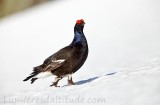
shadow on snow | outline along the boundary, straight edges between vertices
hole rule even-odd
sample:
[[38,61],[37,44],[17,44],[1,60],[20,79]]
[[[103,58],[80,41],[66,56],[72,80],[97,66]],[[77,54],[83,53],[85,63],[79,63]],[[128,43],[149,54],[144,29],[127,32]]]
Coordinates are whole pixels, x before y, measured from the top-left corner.
[[[98,77],[99,79],[98,75],[97,77],[93,77],[88,79],[75,82],[76,85],[79,85],[91,82],[97,79]],[[107,76],[116,74],[118,72],[112,72],[114,73],[109,73],[103,76]]]

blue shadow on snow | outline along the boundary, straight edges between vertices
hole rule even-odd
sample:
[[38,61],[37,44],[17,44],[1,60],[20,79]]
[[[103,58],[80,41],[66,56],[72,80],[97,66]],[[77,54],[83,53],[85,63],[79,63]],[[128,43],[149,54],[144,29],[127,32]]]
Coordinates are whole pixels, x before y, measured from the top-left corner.
[[[94,81],[95,80],[100,77],[93,77],[88,79],[75,82],[76,85],[80,85],[83,84]],[[112,72],[114,73],[109,73],[103,76],[107,76],[116,74],[118,72]]]

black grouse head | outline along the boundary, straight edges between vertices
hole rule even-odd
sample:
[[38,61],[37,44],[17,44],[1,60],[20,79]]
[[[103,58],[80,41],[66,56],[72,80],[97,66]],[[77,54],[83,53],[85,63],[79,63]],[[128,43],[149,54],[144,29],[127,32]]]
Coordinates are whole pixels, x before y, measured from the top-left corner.
[[84,26],[85,23],[83,19],[78,20],[76,21],[76,25],[83,26]]
[[83,19],[78,20],[76,21],[75,30],[83,30],[84,26],[85,23]]

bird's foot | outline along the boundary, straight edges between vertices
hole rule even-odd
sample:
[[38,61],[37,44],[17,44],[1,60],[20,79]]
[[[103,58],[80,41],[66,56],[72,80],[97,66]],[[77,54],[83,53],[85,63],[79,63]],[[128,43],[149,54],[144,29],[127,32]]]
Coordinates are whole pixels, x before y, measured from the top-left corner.
[[68,86],[72,85],[76,85],[75,84],[72,79],[72,75],[70,75],[72,74],[68,75]]
[[50,85],[50,87],[54,86],[55,87],[61,87],[56,85],[58,84],[56,83],[54,83]]
[[52,86],[56,87],[60,87],[61,86],[57,86],[57,85],[59,81],[60,80],[63,78],[59,77],[55,77],[55,79],[53,83],[54,84],[49,85],[52,87]]
[[72,85],[76,85],[75,84],[72,80],[68,80],[68,86]]
[[50,87],[54,86],[55,87],[61,87],[53,84],[51,85],[50,86]]

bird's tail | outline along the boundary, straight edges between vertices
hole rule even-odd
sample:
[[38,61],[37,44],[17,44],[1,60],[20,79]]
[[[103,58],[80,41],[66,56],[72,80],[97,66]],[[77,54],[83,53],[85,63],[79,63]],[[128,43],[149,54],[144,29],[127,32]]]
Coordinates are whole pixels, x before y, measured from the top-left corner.
[[30,79],[31,77],[32,79],[31,80],[31,84],[32,83],[39,78],[33,78],[34,77],[40,73],[41,71],[40,72],[39,67],[34,67],[33,72],[29,75],[31,76],[26,77],[23,81],[26,81]]

